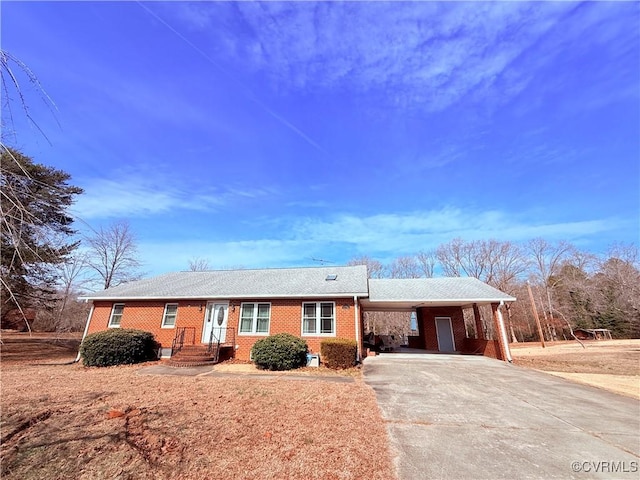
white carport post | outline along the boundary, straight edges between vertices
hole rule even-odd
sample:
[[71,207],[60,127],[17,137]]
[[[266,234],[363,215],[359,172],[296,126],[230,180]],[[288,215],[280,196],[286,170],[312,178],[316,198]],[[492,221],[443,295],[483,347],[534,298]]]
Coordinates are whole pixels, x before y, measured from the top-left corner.
[[502,343],[504,347],[504,352],[507,360],[510,364],[512,362],[512,358],[509,345],[508,338],[501,309],[504,305],[504,301],[501,301],[496,310],[497,316],[500,332],[499,332],[502,339]]
[[361,352],[360,337],[360,324],[359,311],[358,298],[355,294],[353,298],[354,304],[354,313],[355,329],[355,333],[357,345],[357,360],[360,361],[362,360]]
[[[94,305],[92,301],[90,310],[85,327],[83,335],[81,341],[81,345],[87,334],[94,309]],[[80,359],[80,349],[79,349],[75,362],[78,362]]]

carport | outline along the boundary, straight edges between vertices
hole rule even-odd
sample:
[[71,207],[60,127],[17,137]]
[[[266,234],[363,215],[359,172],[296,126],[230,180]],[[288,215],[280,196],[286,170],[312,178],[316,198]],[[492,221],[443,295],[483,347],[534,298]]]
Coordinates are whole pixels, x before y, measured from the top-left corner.
[[[466,277],[448,277],[442,278],[396,279],[369,279],[369,296],[361,300],[362,312],[416,312],[418,334],[409,337],[409,347],[427,352],[448,353],[461,353],[482,355],[507,361],[511,361],[507,335],[502,312],[503,306],[509,302],[515,302],[515,298],[474,278]],[[486,338],[480,315],[480,307],[486,305],[491,307],[494,338]],[[475,338],[469,336],[465,327],[464,309],[472,309],[475,325]]]

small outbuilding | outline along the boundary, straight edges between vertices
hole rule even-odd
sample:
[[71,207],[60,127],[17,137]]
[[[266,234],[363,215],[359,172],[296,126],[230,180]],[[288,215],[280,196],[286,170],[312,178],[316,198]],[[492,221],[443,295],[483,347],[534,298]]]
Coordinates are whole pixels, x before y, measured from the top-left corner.
[[611,334],[609,330],[600,328],[601,329],[574,329],[574,335],[580,340],[611,340],[612,338]]

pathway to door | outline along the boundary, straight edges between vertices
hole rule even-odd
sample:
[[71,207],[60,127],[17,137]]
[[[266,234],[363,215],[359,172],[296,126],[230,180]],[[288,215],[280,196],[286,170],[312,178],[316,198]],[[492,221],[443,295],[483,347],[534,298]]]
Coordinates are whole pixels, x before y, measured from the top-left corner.
[[364,360],[364,379],[374,390],[384,418],[393,448],[397,451],[396,466],[400,480],[429,479],[585,479],[596,478],[637,479],[640,471],[640,404],[637,400],[484,357],[456,355],[384,354]]

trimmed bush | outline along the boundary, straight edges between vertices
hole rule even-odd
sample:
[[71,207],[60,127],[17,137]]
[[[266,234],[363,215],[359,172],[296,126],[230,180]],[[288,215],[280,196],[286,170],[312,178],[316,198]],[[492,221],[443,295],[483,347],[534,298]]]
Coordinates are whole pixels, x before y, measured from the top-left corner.
[[159,346],[150,332],[132,329],[122,329],[118,328],[99,332],[88,335],[81,344],[80,353],[84,366],[96,366],[100,367],[127,364],[132,364],[157,359],[157,350]]
[[251,349],[252,358],[258,368],[268,370],[280,371],[298,368],[306,365],[308,349],[306,342],[302,339],[293,335],[286,333],[282,333],[267,337],[256,342]]
[[355,340],[342,338],[333,338],[321,341],[321,346],[320,350],[322,362],[329,368],[336,369],[343,369],[352,367],[356,365],[357,357],[357,344]]

